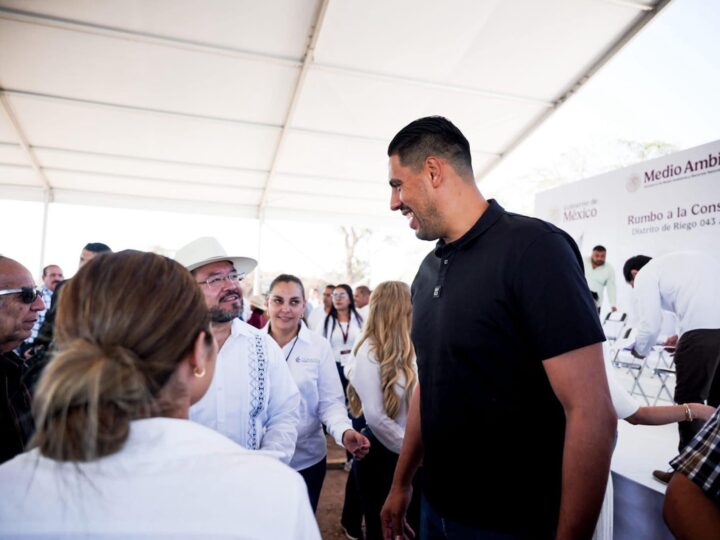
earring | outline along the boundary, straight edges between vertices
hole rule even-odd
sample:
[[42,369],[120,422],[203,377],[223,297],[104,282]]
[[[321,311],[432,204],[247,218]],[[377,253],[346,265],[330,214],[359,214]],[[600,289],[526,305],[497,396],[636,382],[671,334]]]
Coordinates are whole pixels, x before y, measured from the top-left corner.
[[204,377],[206,372],[205,368],[200,369],[197,367],[196,366],[193,370],[193,373],[196,378],[200,378]]

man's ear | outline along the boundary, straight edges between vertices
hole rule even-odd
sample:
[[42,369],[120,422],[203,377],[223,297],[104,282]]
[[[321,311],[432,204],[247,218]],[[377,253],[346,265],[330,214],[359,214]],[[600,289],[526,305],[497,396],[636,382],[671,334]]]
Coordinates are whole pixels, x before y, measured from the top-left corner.
[[434,156],[428,156],[425,161],[425,166],[426,170],[429,175],[431,184],[433,188],[437,188],[441,184],[443,177],[444,167],[444,163],[438,158]]
[[633,279],[634,280],[639,271],[635,269],[632,269],[630,272],[631,275]]

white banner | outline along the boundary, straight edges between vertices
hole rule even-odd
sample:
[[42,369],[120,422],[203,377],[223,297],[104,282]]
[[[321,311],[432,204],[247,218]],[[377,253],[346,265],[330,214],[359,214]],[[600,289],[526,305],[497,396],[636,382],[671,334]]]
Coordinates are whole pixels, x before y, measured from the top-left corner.
[[720,140],[711,143],[543,192],[536,196],[535,215],[560,227],[574,237],[584,257],[590,255],[593,246],[600,244],[607,248],[607,261],[615,268],[618,293],[618,307],[623,311],[631,311],[630,289],[622,275],[622,266],[629,257],[640,254],[652,257],[679,250],[700,250],[713,253],[720,258]]

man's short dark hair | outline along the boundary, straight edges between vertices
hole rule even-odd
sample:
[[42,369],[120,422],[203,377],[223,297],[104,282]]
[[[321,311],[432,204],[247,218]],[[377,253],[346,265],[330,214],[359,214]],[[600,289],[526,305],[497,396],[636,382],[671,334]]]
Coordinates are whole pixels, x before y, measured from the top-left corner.
[[629,283],[633,281],[632,270],[638,271],[646,265],[652,258],[644,255],[637,255],[630,258],[625,262],[623,269],[623,273],[625,280]]
[[398,155],[401,165],[410,167],[415,170],[419,170],[428,156],[433,155],[446,159],[461,176],[473,176],[470,146],[468,141],[459,129],[446,118],[439,116],[430,116],[413,121],[398,132],[388,146],[388,156]]
[[90,252],[97,253],[112,252],[111,248],[107,245],[99,242],[89,243],[85,245],[83,249]]
[[358,292],[358,291],[364,294],[369,296],[371,294],[371,290],[367,286],[363,285],[360,285],[356,287],[356,292]]
[[43,268],[42,276],[43,278],[47,276],[47,272],[50,267],[58,267],[59,269],[59,266],[55,264],[49,264]]
[[607,251],[605,247],[601,245],[596,245],[596,246],[592,248],[592,251],[602,252],[606,252]]

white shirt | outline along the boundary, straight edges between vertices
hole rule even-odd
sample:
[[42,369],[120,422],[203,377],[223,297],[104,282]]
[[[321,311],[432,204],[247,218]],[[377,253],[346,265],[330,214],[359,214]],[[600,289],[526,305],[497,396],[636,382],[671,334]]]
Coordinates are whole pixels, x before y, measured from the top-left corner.
[[357,308],[357,310],[360,315],[363,319],[363,323],[366,321],[369,315],[369,304],[366,304],[365,306],[361,308]]
[[299,418],[300,395],[278,346],[270,337],[236,318],[232,323],[231,333],[217,356],[214,376],[206,395],[190,408],[190,419],[217,431],[228,437],[247,449],[273,451],[285,464],[289,463],[294,452]]
[[322,321],[316,332],[325,337],[330,343],[336,362],[344,366],[351,360],[351,353],[355,342],[361,333],[362,324],[352,312],[349,322],[341,322],[336,320],[333,329],[333,319],[327,320],[327,336],[325,333],[325,317]]
[[355,356],[351,382],[361,400],[365,419],[372,432],[381,443],[390,451],[399,454],[403,439],[406,425],[408,408],[405,396],[405,377],[402,373],[393,388],[401,403],[398,413],[395,418],[390,418],[385,411],[383,392],[381,386],[380,367],[374,355],[370,349],[370,339],[364,341]]
[[645,356],[656,343],[662,324],[662,310],[667,310],[675,314],[678,320],[678,335],[697,329],[720,329],[720,262],[709,254],[689,251],[672,253],[652,259],[637,274],[634,281],[634,292],[636,303],[636,315],[638,326],[635,349],[638,354]]
[[312,310],[310,315],[307,319],[307,325],[311,330],[322,333],[321,328],[327,314],[326,313],[323,304]]
[[[302,470],[318,463],[327,455],[327,443],[322,428],[323,423],[338,445],[342,446],[342,436],[345,431],[352,428],[345,405],[344,394],[331,349],[327,340],[312,332],[302,322],[298,336],[283,347],[282,352],[292,376],[300,391],[301,401],[299,409],[300,419],[298,426],[298,435],[295,452],[289,465],[296,470]],[[263,331],[268,332],[271,325],[267,324]]]
[[163,538],[286,539],[290,538],[319,539],[320,535],[308,500],[306,487],[301,477],[289,468],[259,452],[249,452],[221,435],[187,420],[164,418],[151,418],[131,422],[128,440],[119,452],[92,462],[58,462],[41,456],[37,449],[22,454],[0,466],[0,538],[70,538],[109,539],[125,538],[142,539]]

